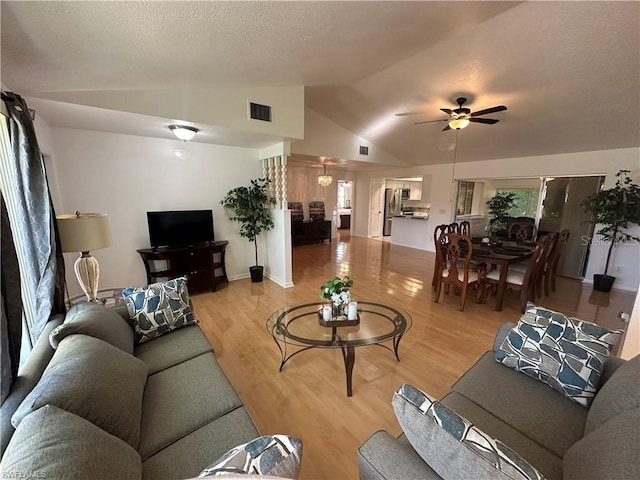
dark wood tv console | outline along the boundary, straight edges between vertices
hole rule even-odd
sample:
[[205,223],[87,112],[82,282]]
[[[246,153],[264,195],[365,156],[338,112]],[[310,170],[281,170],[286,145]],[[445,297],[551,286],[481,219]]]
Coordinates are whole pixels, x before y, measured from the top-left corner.
[[200,245],[180,247],[167,247],[138,249],[137,251],[142,258],[145,268],[149,284],[186,275],[189,292],[207,290],[216,291],[219,286],[228,283],[225,264],[225,251],[228,241],[217,241]]
[[320,243],[327,239],[331,243],[331,221],[327,220],[313,220],[315,221],[293,222],[291,224],[292,246],[304,245],[314,243]]

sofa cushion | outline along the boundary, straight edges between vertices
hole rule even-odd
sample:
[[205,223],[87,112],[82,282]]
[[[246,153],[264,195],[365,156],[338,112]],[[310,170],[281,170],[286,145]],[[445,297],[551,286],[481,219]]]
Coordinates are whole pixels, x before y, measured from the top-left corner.
[[186,281],[186,277],[180,277],[169,281],[151,284],[143,287],[133,287],[125,289],[123,291],[129,314],[133,321],[137,342],[141,343],[151,340],[171,331],[192,324],[196,322],[190,305]]
[[162,336],[156,339],[152,342],[147,342],[137,345],[134,350],[134,356],[145,362],[147,364],[150,375],[198,356],[204,353],[212,352],[212,347],[198,325],[191,325],[174,331],[169,335]]
[[300,467],[302,452],[302,440],[284,435],[270,435],[256,438],[247,443],[234,447],[202,471],[198,478],[213,476],[223,476],[229,473],[267,475],[293,479],[297,478]]
[[0,465],[3,478],[28,478],[24,475],[31,474],[29,478],[102,479],[140,479],[142,470],[140,456],[131,446],[80,417],[51,405],[46,405],[26,417],[20,424],[11,440]]
[[191,433],[179,439],[143,461],[143,478],[153,480],[195,477],[210,463],[212,458],[217,458],[236,445],[247,442],[260,435],[244,407],[240,407],[195,430]]
[[592,323],[581,321],[529,303],[525,313],[503,342],[496,354],[497,361],[544,383],[582,405],[588,407],[596,393],[603,368],[610,351],[616,344],[623,332],[622,330],[609,330]]
[[19,406],[26,397],[37,384],[56,350],[51,347],[48,336],[51,331],[62,323],[64,319],[63,315],[54,315],[45,325],[40,336],[36,342],[26,361],[19,370],[18,376],[14,381],[12,385],[8,396],[2,404],[0,408],[0,458],[3,454],[14,431],[11,421],[13,415]]
[[147,367],[143,362],[100,340],[84,335],[71,335],[62,341],[38,384],[25,399],[12,417],[12,423],[16,428],[28,414],[47,404],[51,404],[82,417],[109,433],[118,437],[137,449],[140,436],[140,424],[143,393],[147,376]]
[[358,449],[359,478],[370,480],[401,479],[440,480],[442,478],[428,466],[412,447],[403,433],[397,439],[385,431],[379,430],[370,436]]
[[[214,356],[209,352],[149,376],[144,393],[140,444],[138,449],[143,460],[161,449],[210,422],[241,406],[242,402],[220,368]],[[200,472],[217,455],[208,457],[207,462],[196,473]]]
[[597,480],[606,479],[627,480],[640,478],[640,457],[639,453],[640,441],[640,408],[635,408],[626,411],[611,419],[587,435],[567,451],[563,461],[564,480]]
[[483,432],[467,420],[441,403],[430,398],[424,393],[414,387],[404,384],[395,392],[392,403],[397,418],[407,438],[425,462],[444,479],[473,478],[516,479],[540,479],[544,478],[537,470],[507,446]]
[[[485,410],[562,458],[566,450],[583,436],[588,410],[536,380],[496,362],[493,352],[487,352],[450,388],[472,400]],[[491,388],[487,388],[489,379]]]
[[129,354],[133,354],[134,332],[119,314],[99,303],[83,302],[72,307],[67,314],[64,323],[50,333],[49,338],[51,345],[56,349],[62,339],[73,334],[84,334],[104,341],[120,349]]
[[440,401],[445,405],[474,424],[478,428],[507,445],[538,470],[547,480],[562,480],[562,458],[552,452],[513,427],[488,412],[468,398],[456,392],[451,391]]
[[625,412],[632,409],[636,409],[640,407],[640,354],[621,366],[601,388],[598,392],[589,410],[585,427],[585,435],[590,433],[604,424],[612,418]]

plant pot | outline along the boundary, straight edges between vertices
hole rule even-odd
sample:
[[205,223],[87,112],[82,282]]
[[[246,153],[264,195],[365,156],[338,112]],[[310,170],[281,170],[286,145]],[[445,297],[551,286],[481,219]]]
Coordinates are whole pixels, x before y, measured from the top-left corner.
[[251,266],[250,269],[251,281],[254,283],[258,283],[263,281],[263,273],[264,267],[262,266]]
[[597,291],[604,292],[610,292],[616,277],[600,274],[593,274],[593,289]]

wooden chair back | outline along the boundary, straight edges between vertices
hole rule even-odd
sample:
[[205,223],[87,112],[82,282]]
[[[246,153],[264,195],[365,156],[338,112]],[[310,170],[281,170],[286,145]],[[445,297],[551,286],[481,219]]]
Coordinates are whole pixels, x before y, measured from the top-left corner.
[[558,233],[552,232],[544,236],[543,243],[545,244],[545,248],[539,262],[538,270],[536,276],[536,288],[535,292],[539,297],[542,293],[543,281],[550,271],[550,261],[555,252],[557,245]]
[[[460,290],[460,311],[463,311],[466,297],[466,293],[468,285],[474,283],[481,283],[483,271],[471,271],[470,267],[473,248],[470,237],[454,233],[446,233],[441,235],[438,242],[438,246],[444,250],[445,254],[444,259],[439,265],[438,272],[438,276],[434,301],[438,302],[440,295],[442,284],[446,285],[445,293],[447,294],[451,285]],[[481,298],[482,293],[481,288],[478,288],[477,301]]]
[[537,233],[537,228],[535,225],[528,222],[516,222],[518,221],[512,223],[509,227],[508,232],[508,238],[512,240],[520,241],[531,240],[535,240]]
[[460,226],[458,223],[454,222],[450,224],[449,225],[449,233],[461,234],[460,233]]
[[460,234],[469,238],[471,238],[471,229],[470,222],[468,221],[463,221],[459,223],[460,227]]
[[[436,226],[434,230],[434,246],[436,254],[435,257],[434,272],[432,282],[432,286],[435,291],[438,276],[438,270],[440,262],[444,261],[445,254],[445,250],[442,246],[441,241],[441,236],[449,232],[449,225],[445,224],[441,224]],[[446,239],[442,239],[442,241],[446,241]]]
[[558,235],[556,242],[556,246],[547,266],[547,270],[545,274],[544,284],[545,294],[549,295],[550,290],[555,292],[556,286],[556,280],[557,270],[560,258],[570,238],[570,229],[563,229]]

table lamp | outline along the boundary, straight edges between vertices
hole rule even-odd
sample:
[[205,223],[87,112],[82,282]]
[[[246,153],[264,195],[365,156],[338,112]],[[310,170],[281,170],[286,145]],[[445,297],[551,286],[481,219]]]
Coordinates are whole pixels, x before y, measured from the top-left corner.
[[80,286],[87,297],[88,301],[97,301],[97,296],[99,277],[99,265],[97,260],[90,255],[90,251],[105,248],[111,245],[111,238],[107,215],[102,213],[81,213],[77,211],[70,214],[61,214],[56,216],[62,252],[80,252],[80,257],[74,262],[74,270]]

